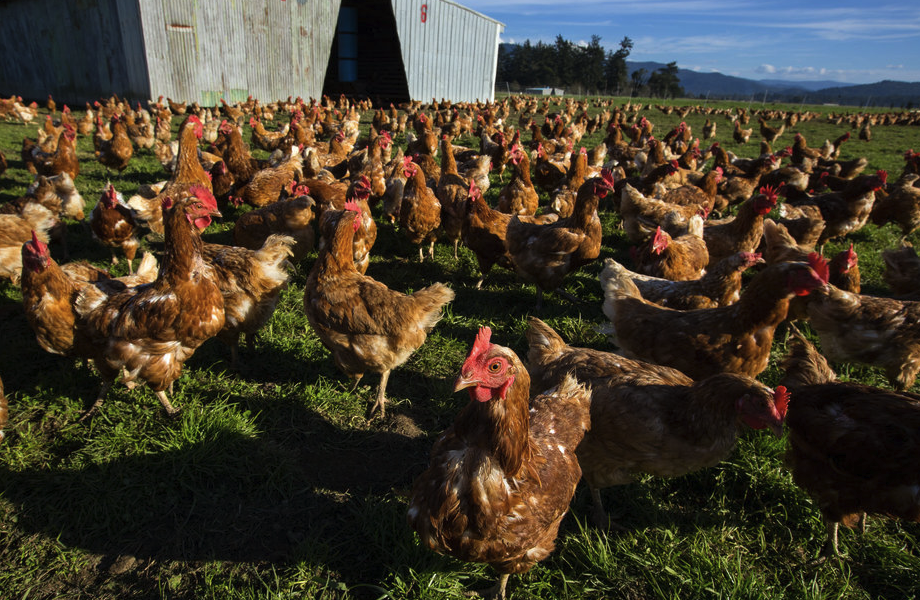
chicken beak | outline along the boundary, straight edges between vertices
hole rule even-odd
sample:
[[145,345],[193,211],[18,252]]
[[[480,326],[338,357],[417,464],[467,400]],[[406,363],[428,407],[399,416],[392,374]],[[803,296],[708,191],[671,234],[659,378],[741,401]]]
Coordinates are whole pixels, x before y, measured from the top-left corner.
[[771,422],[768,426],[771,431],[776,437],[781,439],[783,437],[784,433],[783,421],[779,420],[781,421]]
[[472,373],[465,375],[462,373],[456,380],[454,386],[454,393],[458,392],[458,391],[472,387],[480,383],[473,375]]
[[218,217],[222,217],[222,215],[220,211],[215,207],[210,213],[211,216]]

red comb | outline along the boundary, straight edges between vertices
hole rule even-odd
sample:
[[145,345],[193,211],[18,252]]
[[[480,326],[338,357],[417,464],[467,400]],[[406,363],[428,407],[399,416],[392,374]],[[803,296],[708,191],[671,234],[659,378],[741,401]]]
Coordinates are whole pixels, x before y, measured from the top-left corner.
[[486,351],[491,345],[490,340],[492,331],[489,327],[485,326],[481,327],[476,337],[470,353],[470,357],[478,356]]
[[829,279],[829,267],[826,259],[816,252],[812,252],[808,257],[808,263],[818,276],[824,283],[827,283]]
[[31,242],[35,251],[42,254],[46,253],[48,247],[37,237],[37,233],[32,229],[32,238]]
[[781,419],[785,418],[787,411],[790,394],[786,387],[781,385],[776,388],[773,395],[775,408]]
[[760,188],[759,192],[775,203],[778,197],[777,189],[772,186],[767,185]]
[[604,168],[601,172],[601,176],[605,183],[612,187],[615,185],[615,178],[613,173],[610,169]]
[[888,174],[886,170],[879,170],[875,173],[881,180],[884,185],[887,181]]
[[347,201],[344,206],[344,210],[354,212],[360,214],[361,210],[358,204],[353,201]]

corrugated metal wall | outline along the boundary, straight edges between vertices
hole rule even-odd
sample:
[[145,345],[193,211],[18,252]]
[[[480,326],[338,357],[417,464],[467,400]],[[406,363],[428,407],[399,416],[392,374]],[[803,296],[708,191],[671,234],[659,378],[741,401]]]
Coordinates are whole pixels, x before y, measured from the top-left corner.
[[143,46],[140,36],[138,0],[12,0],[0,3],[0,92],[4,95],[17,94],[27,97],[43,99],[50,93],[59,101],[80,104],[114,93],[130,98],[147,99],[150,93],[145,72]]
[[452,2],[444,0],[392,0],[411,98],[419,100],[446,99],[457,101],[493,100],[499,37],[504,28],[503,24]]
[[216,104],[221,97],[230,102],[245,99],[249,94],[269,102],[289,95],[320,98],[322,86],[341,1],[337,0],[165,0],[139,0],[152,96],[164,95],[177,100],[198,101],[204,104]]

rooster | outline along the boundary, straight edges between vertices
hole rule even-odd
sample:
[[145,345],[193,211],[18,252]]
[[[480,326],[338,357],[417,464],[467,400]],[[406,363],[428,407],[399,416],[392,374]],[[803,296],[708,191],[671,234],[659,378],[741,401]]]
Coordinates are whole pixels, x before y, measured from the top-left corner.
[[782,367],[787,371],[783,382],[792,392],[786,423],[789,430],[788,445],[785,461],[792,472],[793,481],[813,497],[823,516],[827,527],[827,540],[820,554],[821,559],[838,556],[838,524],[850,527],[864,522],[865,512],[920,522],[920,474],[917,469],[917,457],[920,452],[920,395],[903,392],[893,392],[861,384],[838,382],[826,361],[807,340],[798,335]]
[[767,368],[775,329],[786,318],[790,299],[798,295],[805,295],[825,285],[828,278],[827,262],[817,254],[812,254],[808,263],[795,262],[774,264],[759,272],[743,290],[737,303],[724,307],[683,311],[660,307],[642,298],[631,278],[625,275],[607,281],[603,310],[613,326],[608,330],[624,355],[677,368],[697,380],[722,372],[737,373],[754,377]]
[[85,322],[92,341],[91,357],[103,380],[102,388],[95,402],[80,418],[85,419],[97,412],[117,375],[123,371],[125,382],[143,381],[154,390],[161,404],[170,417],[179,413],[170,403],[166,391],[181,374],[183,364],[201,344],[221,331],[225,321],[223,300],[213,268],[203,259],[200,233],[211,221],[211,216],[220,216],[214,196],[202,186],[191,186],[185,194],[165,199],[162,207],[165,238],[165,251],[157,278],[151,284],[126,289],[111,296],[100,293],[88,293],[95,288],[84,288],[77,302],[77,312]]
[[454,298],[454,292],[440,282],[407,295],[390,289],[385,285],[358,272],[354,263],[354,235],[360,225],[358,212],[347,209],[343,211],[326,210],[322,224],[322,235],[328,242],[317,258],[308,278],[303,303],[309,322],[324,345],[330,350],[337,366],[349,376],[359,380],[368,371],[382,374],[376,403],[371,408],[371,415],[377,410],[385,417],[385,391],[390,371],[404,363],[424,342],[428,333],[438,322],[443,306]]
[[454,385],[455,391],[468,389],[470,401],[433,446],[427,470],[414,481],[407,519],[425,547],[466,561],[488,563],[501,574],[496,584],[482,596],[505,599],[505,589],[510,575],[525,572],[552,553],[559,526],[566,512],[582,473],[574,453],[589,427],[590,392],[568,376],[559,385],[531,398],[529,374],[518,357],[511,349],[491,343],[491,329],[482,327]]
[[786,397],[783,389],[771,390],[749,376],[729,373],[715,374],[695,382],[679,371],[597,350],[569,347],[554,330],[538,319],[531,317],[526,335],[529,344],[528,361],[537,389],[554,384],[570,373],[591,389],[591,429],[577,449],[578,460],[590,489],[594,505],[594,519],[597,526],[605,527],[608,521],[600,496],[600,488],[628,483],[642,473],[673,477],[714,465],[727,458],[744,426],[756,429],[770,428],[777,437],[782,437],[782,425],[786,410]]

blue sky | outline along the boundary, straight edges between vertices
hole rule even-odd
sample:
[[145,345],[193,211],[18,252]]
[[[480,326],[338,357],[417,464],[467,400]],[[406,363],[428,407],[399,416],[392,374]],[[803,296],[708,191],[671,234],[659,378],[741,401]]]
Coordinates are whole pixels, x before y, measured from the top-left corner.
[[601,44],[614,50],[625,35],[635,42],[629,61],[677,62],[680,67],[703,72],[715,72],[753,79],[830,80],[851,83],[870,83],[886,79],[920,82],[920,0],[897,0],[872,2],[845,0],[764,1],[732,0],[599,0],[577,1],[553,0],[457,0],[461,4],[505,23],[502,42],[544,41],[552,43],[558,34],[576,43],[589,41],[593,33],[602,37]]

